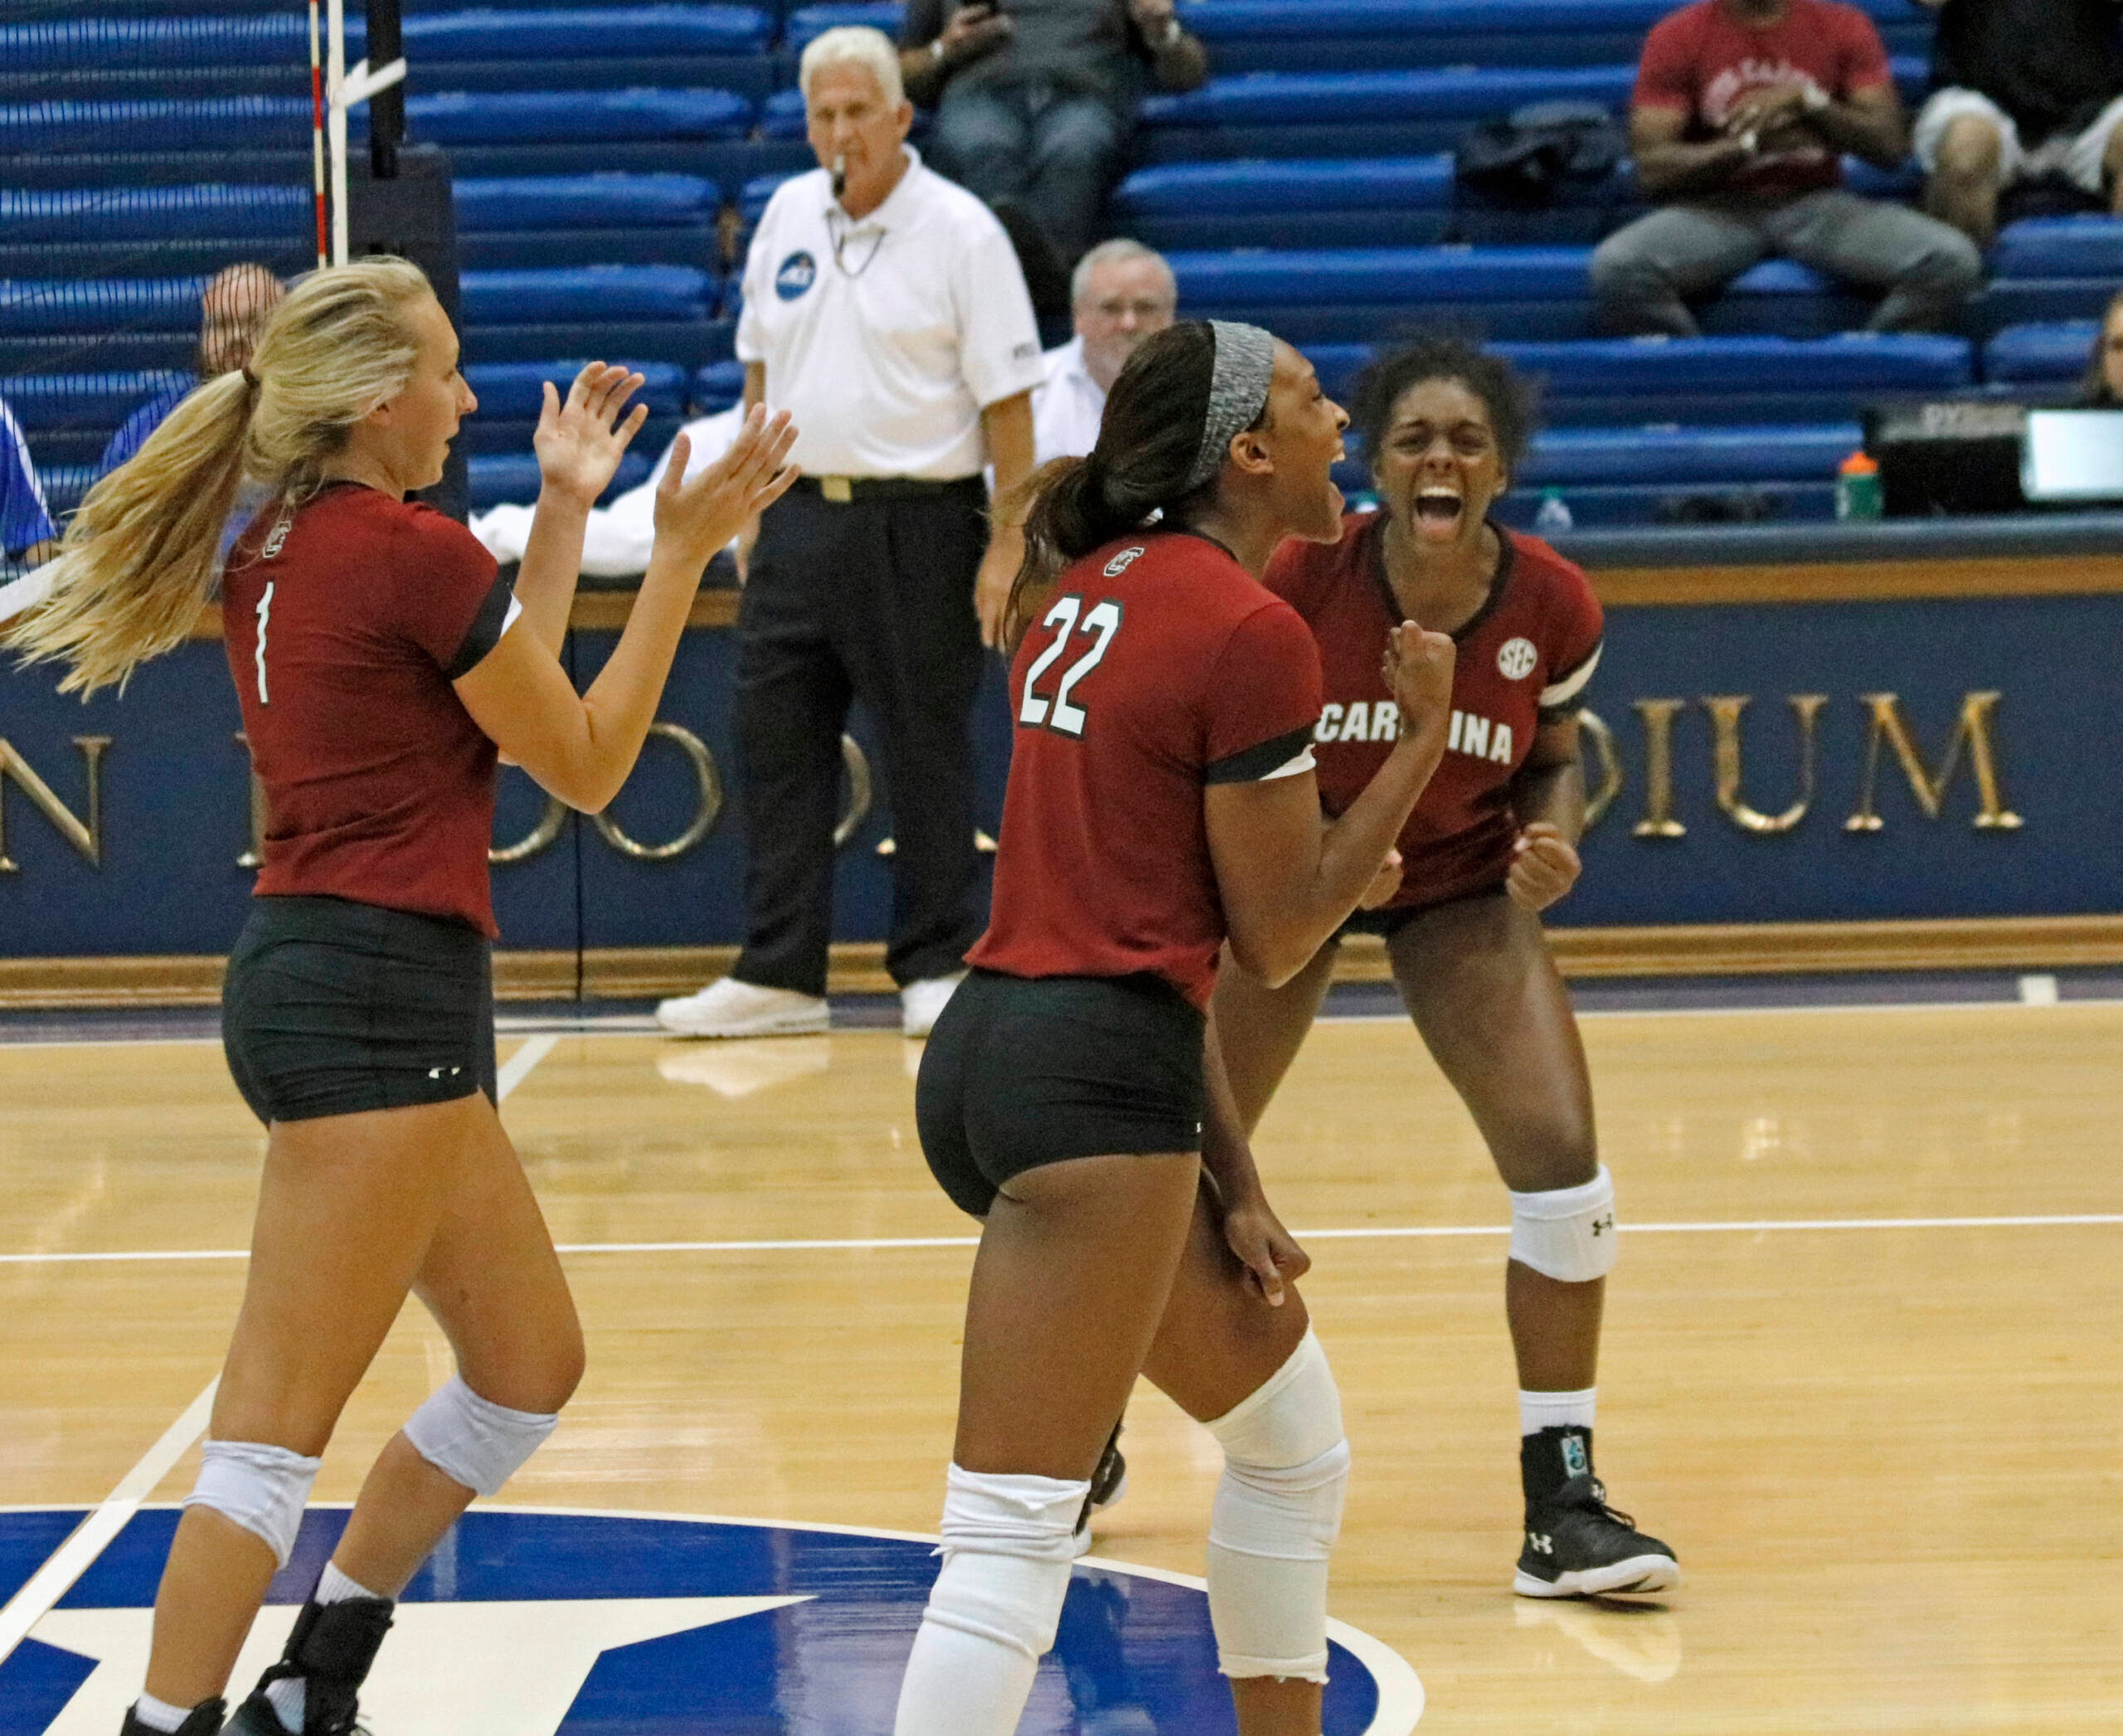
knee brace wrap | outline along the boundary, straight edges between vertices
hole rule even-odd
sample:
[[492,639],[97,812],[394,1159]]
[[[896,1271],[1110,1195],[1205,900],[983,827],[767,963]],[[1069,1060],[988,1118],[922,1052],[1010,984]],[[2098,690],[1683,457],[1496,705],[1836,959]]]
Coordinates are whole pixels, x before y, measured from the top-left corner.
[[1216,1496],[1209,1535],[1208,1581],[1211,1612],[1223,1674],[1326,1680],[1325,1607],[1329,1554],[1338,1532],[1350,1458],[1343,1429],[1338,1390],[1321,1346],[1310,1332],[1278,1372],[1235,1409],[1207,1425],[1226,1452],[1226,1468]]
[[261,1539],[273,1550],[278,1566],[284,1568],[289,1559],[305,1504],[321,1461],[275,1446],[208,1439],[203,1443],[200,1473],[194,1488],[182,1505],[207,1506]]
[[979,1736],[1015,1729],[1030,1692],[1039,1659],[1054,1643],[1074,1555],[1075,1524],[1089,1492],[1089,1481],[968,1472],[954,1464],[950,1469],[942,1527],[945,1565],[930,1594],[903,1683],[895,1726],[896,1736]]
[[458,1374],[428,1398],[407,1422],[402,1432],[420,1456],[452,1480],[483,1496],[493,1495],[542,1445],[557,1424],[558,1415],[521,1412],[497,1404],[474,1393]]
[[1509,1194],[1513,1213],[1508,1257],[1559,1282],[1586,1282],[1605,1277],[1615,1264],[1616,1237],[1613,1187],[1610,1170],[1602,1164],[1591,1181],[1573,1189]]

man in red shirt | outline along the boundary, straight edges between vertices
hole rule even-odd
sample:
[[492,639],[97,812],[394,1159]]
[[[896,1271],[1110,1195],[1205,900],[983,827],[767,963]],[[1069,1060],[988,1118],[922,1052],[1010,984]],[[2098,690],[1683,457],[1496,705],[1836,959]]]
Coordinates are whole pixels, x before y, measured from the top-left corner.
[[1664,207],[1609,237],[1594,254],[1591,277],[1602,325],[1617,335],[1699,333],[1687,300],[1712,292],[1770,254],[1781,254],[1837,278],[1886,292],[1869,324],[1880,332],[1942,327],[1980,280],[1981,256],[1964,235],[1907,207],[1861,197],[1841,187],[1840,157],[1848,151],[1887,168],[1900,163],[1909,148],[1905,122],[1880,36],[1864,13],[1837,0],[1698,0],[1661,20],[1648,35],[1631,102],[1630,139],[1639,187]]

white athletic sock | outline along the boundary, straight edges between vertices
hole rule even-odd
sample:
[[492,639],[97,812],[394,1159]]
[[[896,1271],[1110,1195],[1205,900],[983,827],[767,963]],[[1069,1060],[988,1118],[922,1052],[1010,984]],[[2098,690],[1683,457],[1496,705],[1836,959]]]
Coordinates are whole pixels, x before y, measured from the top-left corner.
[[328,1562],[311,1600],[320,1605],[330,1605],[355,1599],[382,1599],[386,1594],[372,1590],[354,1581],[338,1568],[334,1562]]
[[[300,1736],[306,1714],[306,1680],[298,1676],[272,1682],[265,1690],[265,1697],[290,1736]],[[359,1598],[375,1599],[383,1596],[358,1583],[337,1568],[336,1563],[328,1561],[310,1600],[320,1605],[330,1605]]]
[[138,1722],[158,1732],[173,1733],[179,1729],[194,1709],[173,1705],[143,1693],[134,1702],[134,1713]]
[[1580,1427],[1589,1430],[1594,1427],[1596,1387],[1575,1391],[1537,1392],[1521,1389],[1518,1393],[1522,1437],[1534,1435],[1548,1427]]

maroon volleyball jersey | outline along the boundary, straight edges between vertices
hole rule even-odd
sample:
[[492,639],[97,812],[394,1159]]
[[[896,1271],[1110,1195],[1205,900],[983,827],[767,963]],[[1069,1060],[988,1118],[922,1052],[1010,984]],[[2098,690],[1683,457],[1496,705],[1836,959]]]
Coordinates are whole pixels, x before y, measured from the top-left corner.
[[1226,926],[1209,851],[1203,806],[1205,785],[1286,775],[1309,768],[1308,744],[1322,703],[1318,658],[1303,622],[1213,542],[1169,532],[1118,539],[1064,571],[1013,659],[1010,692],[1016,724],[989,930],[967,956],[974,965],[1017,976],[1162,975],[1199,1008],[1207,1008]]
[[[1426,906],[1499,884],[1507,877],[1520,823],[1511,808],[1508,786],[1528,756],[1539,722],[1574,712],[1600,657],[1602,610],[1583,572],[1540,540],[1498,528],[1503,557],[1488,600],[1455,636],[1456,655],[1447,751],[1401,834],[1404,878],[1392,907]],[[1302,615],[1318,645],[1326,696],[1314,735],[1320,799],[1329,815],[1343,812],[1381,766],[1398,733],[1400,715],[1380,673],[1387,634],[1402,618],[1386,579],[1382,552],[1384,513],[1348,514],[1342,538],[1333,546],[1285,542],[1270,565],[1266,582]]]
[[275,503],[254,519],[230,554],[223,583],[224,638],[254,766],[265,791],[266,825],[257,895],[325,895],[461,921],[493,936],[487,857],[492,831],[498,751],[467,712],[450,685],[492,650],[512,617],[515,601],[496,564],[463,526],[423,505],[401,503],[366,486],[333,484],[289,516]]

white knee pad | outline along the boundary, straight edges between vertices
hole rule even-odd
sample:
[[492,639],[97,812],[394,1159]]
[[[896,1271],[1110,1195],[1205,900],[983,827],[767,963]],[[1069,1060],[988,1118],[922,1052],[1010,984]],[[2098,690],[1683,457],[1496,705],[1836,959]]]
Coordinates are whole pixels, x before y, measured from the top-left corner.
[[1032,1685],[1039,1660],[1053,1645],[1073,1560],[1075,1524],[1089,1492],[1089,1481],[967,1472],[955,1464],[950,1468],[942,1527],[945,1565],[932,1590],[902,1686],[895,1725],[896,1736],[991,1736],[1015,1729]]
[[515,1411],[479,1397],[456,1374],[428,1398],[407,1422],[402,1432],[420,1456],[452,1480],[483,1496],[494,1495],[542,1445],[558,1423],[558,1415]]
[[1326,1597],[1329,1554],[1338,1532],[1351,1456],[1343,1434],[1338,1391],[1322,1347],[1310,1331],[1278,1372],[1233,1410],[1207,1425],[1226,1452],[1226,1467],[1215,1500],[1207,1547],[1209,1601],[1222,1671],[1230,1676],[1326,1680]]
[[289,1562],[308,1495],[321,1461],[275,1446],[208,1439],[203,1443],[200,1472],[195,1487],[182,1505],[206,1506],[260,1539],[273,1550],[278,1566],[284,1568]]
[[1616,1237],[1613,1184],[1609,1169],[1602,1164],[1591,1181],[1572,1189],[1509,1194],[1513,1215],[1508,1257],[1559,1282],[1586,1282],[1605,1277],[1615,1265]]

